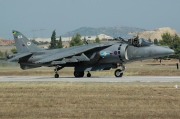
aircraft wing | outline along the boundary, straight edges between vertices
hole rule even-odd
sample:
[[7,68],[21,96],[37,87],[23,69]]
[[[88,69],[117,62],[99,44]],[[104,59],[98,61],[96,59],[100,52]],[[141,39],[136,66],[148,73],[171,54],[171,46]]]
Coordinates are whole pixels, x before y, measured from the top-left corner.
[[[52,64],[58,64],[58,63],[62,64],[68,62],[74,62],[83,61],[87,61],[91,60],[85,55],[84,56],[84,52],[100,47],[107,47],[113,45],[111,44],[90,44],[86,45],[78,46],[63,52],[54,54],[42,59],[35,62],[36,64],[41,63],[39,64],[43,63],[52,62]],[[71,57],[73,58],[69,59],[69,61],[67,61],[68,59],[65,57]],[[54,60],[59,60],[60,59],[65,59],[60,61],[56,61]],[[79,56],[74,56],[78,54],[82,54]]]
[[18,53],[13,57],[7,60],[6,61],[6,62],[10,62],[15,61],[20,59],[18,58],[23,58],[23,57],[33,54],[31,52],[28,52],[24,53]]

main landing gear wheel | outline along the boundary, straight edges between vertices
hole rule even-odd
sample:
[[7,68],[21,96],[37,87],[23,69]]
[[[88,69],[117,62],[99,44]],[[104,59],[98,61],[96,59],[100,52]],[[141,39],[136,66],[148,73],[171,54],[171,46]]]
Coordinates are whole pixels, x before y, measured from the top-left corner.
[[54,76],[55,78],[59,78],[59,74],[55,74]]
[[91,73],[89,71],[87,74],[87,77],[91,77]]
[[83,77],[84,76],[84,72],[83,71],[81,72],[74,71],[74,76],[78,78],[79,77]]
[[118,69],[116,71],[115,69],[114,75],[117,77],[122,77],[123,75],[123,74],[122,70]]

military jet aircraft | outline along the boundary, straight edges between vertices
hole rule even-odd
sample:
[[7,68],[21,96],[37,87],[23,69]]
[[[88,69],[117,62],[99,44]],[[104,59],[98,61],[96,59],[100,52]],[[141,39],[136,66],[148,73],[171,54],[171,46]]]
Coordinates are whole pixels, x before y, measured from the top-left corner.
[[57,78],[59,77],[58,71],[65,67],[74,67],[74,77],[84,77],[84,72],[88,72],[86,77],[91,77],[90,71],[105,70],[109,70],[113,68],[117,69],[113,72],[116,77],[122,77],[125,70],[125,63],[141,60],[149,59],[154,58],[166,56],[173,54],[175,52],[167,46],[157,46],[143,39],[139,39],[137,38],[125,40],[121,38],[116,38],[114,42],[108,42],[92,44],[87,44],[79,46],[71,47],[67,48],[53,49],[52,50],[42,49],[38,47],[29,40],[21,33],[18,31],[13,30],[12,32],[14,37],[16,47],[18,52],[16,54],[12,54],[7,56],[7,62],[17,61],[20,65],[21,69],[25,70],[28,69],[40,67],[44,66],[49,67],[55,67],[54,71],[55,73],[54,77]]

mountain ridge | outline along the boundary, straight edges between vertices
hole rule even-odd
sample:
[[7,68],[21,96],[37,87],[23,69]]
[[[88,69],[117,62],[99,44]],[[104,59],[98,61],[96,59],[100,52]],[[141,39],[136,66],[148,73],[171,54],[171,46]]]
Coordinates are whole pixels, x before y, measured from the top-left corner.
[[89,27],[81,27],[77,29],[66,33],[61,36],[64,37],[69,37],[74,36],[78,33],[83,36],[96,36],[100,34],[106,34],[106,35],[114,37],[125,36],[129,35],[129,33],[134,32],[138,32],[145,31],[145,29],[133,27],[123,26],[115,26],[113,27],[101,27],[97,28]]
[[78,33],[82,36],[98,36],[100,34],[104,34],[113,37],[120,37],[127,38],[131,37],[136,36],[138,35],[139,37],[147,39],[151,39],[154,40],[155,38],[159,40],[161,40],[161,35],[164,33],[169,33],[170,35],[174,35],[176,34],[180,36],[175,29],[168,27],[157,28],[154,30],[149,30],[140,28],[124,26],[116,26],[112,27],[101,27],[97,28],[89,27],[81,27],[77,29],[66,33],[67,34],[62,35],[62,37],[70,37],[74,36]]

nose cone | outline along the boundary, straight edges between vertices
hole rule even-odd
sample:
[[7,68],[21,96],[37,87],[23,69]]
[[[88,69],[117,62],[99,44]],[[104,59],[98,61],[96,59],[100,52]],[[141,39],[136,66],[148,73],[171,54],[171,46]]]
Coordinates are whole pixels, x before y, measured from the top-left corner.
[[159,57],[166,56],[168,56],[174,54],[174,50],[173,50],[168,47],[157,46],[155,49],[157,49],[154,51],[157,51],[153,53]]
[[170,55],[173,55],[174,54],[174,50],[170,49],[169,48],[166,52]]

